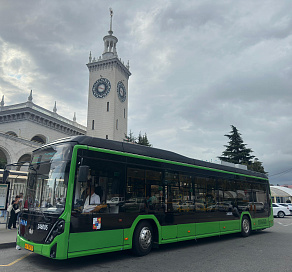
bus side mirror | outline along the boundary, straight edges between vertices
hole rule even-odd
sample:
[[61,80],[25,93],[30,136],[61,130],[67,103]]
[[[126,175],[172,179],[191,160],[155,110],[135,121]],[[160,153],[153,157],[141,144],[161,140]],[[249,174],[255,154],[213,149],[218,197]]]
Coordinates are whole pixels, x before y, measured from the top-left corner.
[[79,167],[78,178],[78,182],[87,182],[89,171],[89,166],[83,165]]
[[5,184],[9,176],[10,172],[9,170],[4,170],[3,175],[2,183],[4,183]]

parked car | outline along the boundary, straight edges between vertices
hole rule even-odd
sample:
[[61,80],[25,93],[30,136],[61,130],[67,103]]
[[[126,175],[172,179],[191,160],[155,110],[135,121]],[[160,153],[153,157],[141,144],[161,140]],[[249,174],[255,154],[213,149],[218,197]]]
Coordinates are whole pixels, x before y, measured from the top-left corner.
[[292,214],[292,204],[290,203],[276,203],[284,207],[288,207],[289,211],[290,209],[290,214]]
[[290,211],[288,207],[285,207],[279,204],[275,203],[272,204],[273,209],[273,213],[274,217],[277,217],[282,218],[287,215],[290,215]]

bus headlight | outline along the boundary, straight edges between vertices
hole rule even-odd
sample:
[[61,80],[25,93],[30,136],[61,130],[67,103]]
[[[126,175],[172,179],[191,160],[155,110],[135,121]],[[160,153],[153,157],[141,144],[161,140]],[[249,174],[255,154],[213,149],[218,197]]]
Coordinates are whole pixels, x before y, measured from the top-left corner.
[[46,238],[45,241],[46,244],[50,244],[54,239],[57,236],[63,233],[64,232],[65,222],[63,219],[61,219],[57,221],[52,228]]

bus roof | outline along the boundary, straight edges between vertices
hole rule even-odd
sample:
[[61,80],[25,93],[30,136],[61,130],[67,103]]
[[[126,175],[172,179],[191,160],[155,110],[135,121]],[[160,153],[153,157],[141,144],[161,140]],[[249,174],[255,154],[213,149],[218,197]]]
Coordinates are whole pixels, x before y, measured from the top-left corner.
[[[87,136],[81,136],[75,136],[66,138],[62,141],[53,142],[53,144],[64,142],[74,142],[77,144],[116,151],[145,156],[148,157],[166,160],[176,162],[182,163],[218,170],[230,172],[257,177],[264,179],[269,179],[265,174],[248,170],[238,168],[219,164],[212,163],[190,158],[173,152],[151,147],[149,147],[132,143],[122,142],[105,139],[98,138]],[[51,144],[45,145],[47,146]]]

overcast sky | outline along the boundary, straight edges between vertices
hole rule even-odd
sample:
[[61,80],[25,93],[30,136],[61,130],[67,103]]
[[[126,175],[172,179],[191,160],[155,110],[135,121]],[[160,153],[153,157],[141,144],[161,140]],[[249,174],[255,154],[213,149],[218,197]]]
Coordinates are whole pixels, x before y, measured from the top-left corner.
[[[5,95],[5,106],[26,101],[32,88],[33,102],[52,111],[57,100],[57,113],[72,120],[75,111],[79,123],[86,125],[89,73],[86,65],[91,50],[93,57],[99,57],[103,51],[103,39],[109,29],[109,6],[114,10],[113,31],[118,40],[117,49],[119,57],[126,63],[129,59],[131,75],[129,82],[129,112],[128,129],[138,136],[139,132],[146,133],[151,144],[155,147],[170,150],[193,158],[215,162],[225,149],[228,139],[224,135],[229,133],[233,124],[242,135],[243,140],[263,164],[273,184],[292,184],[292,83],[292,0],[234,1],[216,1],[212,0],[174,1],[155,0],[139,1],[107,1],[101,0],[71,1],[10,1],[0,0],[0,96]],[[286,171],[286,174],[274,175]]]

